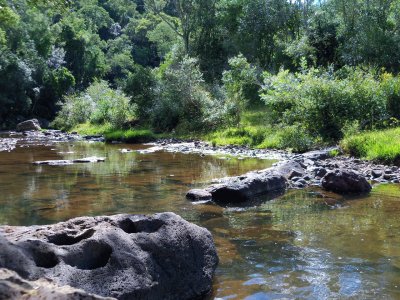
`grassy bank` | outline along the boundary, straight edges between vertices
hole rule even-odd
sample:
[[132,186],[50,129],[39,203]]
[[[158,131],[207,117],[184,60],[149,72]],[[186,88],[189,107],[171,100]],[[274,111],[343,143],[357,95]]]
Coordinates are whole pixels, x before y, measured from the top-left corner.
[[136,143],[147,142],[152,141],[159,137],[150,130],[146,129],[114,129],[111,125],[107,124],[103,125],[94,125],[87,123],[83,124],[79,124],[70,131],[74,131],[82,135],[103,135],[107,141],[121,141],[129,143]]
[[360,158],[388,164],[400,164],[400,128],[395,128],[386,130],[365,132],[349,137],[343,139],[340,144],[346,153]]
[[269,125],[268,114],[264,108],[245,111],[243,114],[239,125],[224,128],[214,131],[205,133],[203,132],[177,132],[156,134],[151,130],[146,128],[136,129],[114,129],[110,124],[102,125],[95,125],[88,123],[76,125],[71,131],[75,131],[83,135],[103,135],[107,141],[122,141],[132,143],[147,142],[159,138],[197,139],[207,141],[214,145],[223,146],[228,145],[247,146],[253,148],[259,148],[282,149],[297,152],[303,152],[323,145],[317,140],[312,138],[303,130],[297,126],[290,126],[282,127]]
[[[107,141],[121,141],[129,143],[137,143],[153,141],[158,138],[164,138],[199,139],[207,141],[215,145],[230,145],[249,146],[253,148],[263,148],[291,150],[297,152],[303,152],[313,148],[328,146],[319,141],[310,137],[298,127],[272,127],[264,124],[268,124],[265,119],[266,115],[264,111],[248,111],[243,114],[242,120],[239,126],[227,128],[204,134],[200,133],[187,133],[181,134],[177,133],[157,134],[146,128],[132,129],[115,129],[110,125],[103,125],[81,124],[71,129],[83,135],[103,135]],[[388,164],[400,164],[400,128],[365,132],[344,138],[340,143],[345,153],[360,158]]]
[[299,126],[286,126],[270,125],[269,115],[265,107],[257,109],[249,110],[243,113],[239,126],[231,127],[215,131],[204,135],[204,139],[216,145],[234,145],[249,146],[255,148],[266,148],[290,150],[296,152],[303,152],[322,145],[319,140],[313,138],[309,135]]

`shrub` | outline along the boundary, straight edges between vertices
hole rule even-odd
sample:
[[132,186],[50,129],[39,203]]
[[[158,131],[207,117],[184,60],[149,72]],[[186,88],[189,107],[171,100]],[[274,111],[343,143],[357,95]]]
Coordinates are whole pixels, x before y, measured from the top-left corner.
[[111,89],[106,82],[102,81],[94,83],[86,89],[86,91],[82,93],[73,94],[65,97],[63,103],[61,103],[61,109],[58,113],[53,123],[53,126],[64,129],[69,129],[79,124],[89,122],[93,124],[104,124],[108,123],[115,128],[122,128],[126,122],[127,122],[135,116],[135,106],[130,103],[130,99],[120,91]]
[[320,136],[327,141],[335,141],[343,137],[346,123],[355,121],[359,123],[361,129],[372,128],[377,124],[388,117],[386,106],[388,93],[383,88],[378,79],[374,76],[374,72],[366,72],[356,68],[345,68],[340,72],[335,73],[329,70],[318,70],[313,68],[304,72],[292,74],[287,71],[281,70],[275,77],[268,73],[264,73],[264,85],[261,92],[261,97],[265,102],[275,123],[283,123],[290,126],[297,123],[302,124],[311,135]]
[[223,72],[222,80],[227,93],[228,99],[233,102],[238,109],[237,112],[237,122],[239,122],[240,114],[250,103],[255,104],[259,102],[258,89],[259,91],[258,76],[256,68],[250,65],[245,57],[241,53],[237,56],[232,58],[228,61],[230,68],[229,70]]
[[178,127],[185,130],[200,130],[213,128],[222,123],[225,115],[228,110],[223,99],[214,98],[204,83],[202,74],[199,69],[197,64],[197,60],[193,58],[185,57],[181,62],[167,62],[168,66],[161,66],[161,72],[156,93],[157,95],[151,114],[153,127],[159,131],[166,131],[174,129]]

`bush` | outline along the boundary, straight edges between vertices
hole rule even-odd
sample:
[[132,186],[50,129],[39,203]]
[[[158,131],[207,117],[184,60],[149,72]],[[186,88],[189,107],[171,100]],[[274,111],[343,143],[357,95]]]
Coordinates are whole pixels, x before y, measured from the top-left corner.
[[151,114],[153,127],[158,131],[169,131],[177,128],[190,131],[214,128],[222,123],[228,111],[223,99],[214,98],[207,89],[200,71],[197,64],[197,59],[186,57],[181,62],[166,61],[167,66],[161,66],[160,69],[159,81],[156,93],[157,95]]
[[76,125],[88,122],[95,124],[105,124],[109,123],[113,128],[121,128],[130,120],[135,117],[135,106],[130,103],[130,99],[120,91],[111,89],[106,82],[102,81],[94,83],[87,88],[85,92],[66,96],[63,103],[60,103],[61,109],[58,113],[53,123],[53,126],[63,129],[70,129]]
[[250,65],[245,57],[241,53],[238,56],[231,58],[228,62],[231,69],[223,72],[222,80],[227,93],[228,99],[233,102],[238,109],[237,112],[237,122],[239,122],[241,112],[250,104],[257,104],[259,101],[258,89],[259,91],[258,76],[257,71],[255,67]]
[[344,68],[340,72],[334,73],[330,71],[312,69],[299,73],[292,74],[287,71],[280,71],[275,77],[268,73],[264,74],[264,85],[261,92],[261,96],[269,109],[275,123],[283,123],[290,126],[297,123],[302,124],[311,135],[322,137],[325,141],[335,141],[343,137],[345,129],[345,125],[355,121],[359,123],[361,129],[373,128],[388,117],[387,105],[388,95],[380,81],[376,77],[374,72],[366,72],[356,68]]

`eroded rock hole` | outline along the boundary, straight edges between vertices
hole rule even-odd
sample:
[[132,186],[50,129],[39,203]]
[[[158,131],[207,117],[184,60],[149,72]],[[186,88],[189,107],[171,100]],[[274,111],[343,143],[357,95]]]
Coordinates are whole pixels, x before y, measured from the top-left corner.
[[95,230],[94,229],[90,229],[77,236],[68,235],[67,233],[63,233],[48,237],[48,241],[53,244],[61,246],[64,245],[72,245],[78,243],[83,240],[92,237],[95,232]]
[[91,270],[103,267],[107,265],[111,256],[113,250],[111,246],[105,243],[100,241],[90,240],[85,243],[78,251],[71,252],[64,260],[68,265],[84,270]]
[[46,250],[38,249],[32,249],[32,256],[35,263],[37,267],[48,268],[52,268],[56,266],[59,262],[59,260],[57,256],[52,252]]
[[148,219],[133,220],[129,218],[128,218],[119,222],[119,227],[124,231],[129,234],[143,232],[148,233],[152,233],[157,231],[160,227],[164,225],[164,221],[156,219],[152,219],[146,218]]

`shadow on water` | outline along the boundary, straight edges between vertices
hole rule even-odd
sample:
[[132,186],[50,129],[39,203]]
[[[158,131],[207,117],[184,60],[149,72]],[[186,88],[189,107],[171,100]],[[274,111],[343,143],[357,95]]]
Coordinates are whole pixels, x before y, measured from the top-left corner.
[[[215,178],[238,175],[254,169],[268,168],[274,161],[251,159],[240,160],[198,155],[162,152],[143,154],[137,152],[121,153],[120,148],[143,149],[145,145],[107,145],[99,143],[61,143],[57,145],[20,147],[11,152],[0,152],[0,224],[24,225],[52,223],[78,216],[123,213],[153,213],[165,211],[172,211],[191,221],[207,228],[212,232],[218,249],[220,264],[217,270],[212,298],[233,299],[374,299],[400,299],[400,202],[400,185],[378,185],[367,197],[346,198],[314,188],[290,191],[285,194],[257,198],[240,206],[221,207],[213,204],[193,204],[185,200],[184,195],[189,188],[205,186]],[[104,163],[61,166],[36,166],[31,163],[37,160],[82,158],[89,156],[104,156],[108,158]]]

